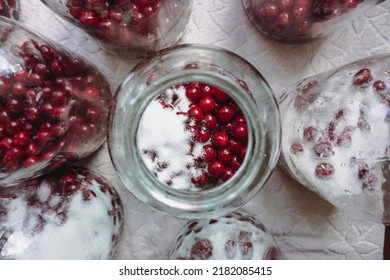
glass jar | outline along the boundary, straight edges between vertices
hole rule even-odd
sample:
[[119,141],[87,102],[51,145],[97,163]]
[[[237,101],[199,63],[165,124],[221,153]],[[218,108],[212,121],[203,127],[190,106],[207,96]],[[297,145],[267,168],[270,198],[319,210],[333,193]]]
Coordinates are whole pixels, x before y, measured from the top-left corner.
[[0,189],[0,259],[28,259],[32,260],[69,259],[77,260],[86,259],[111,259],[119,242],[123,227],[123,209],[121,201],[114,187],[98,174],[88,169],[79,167],[71,167],[26,182],[14,188]]
[[56,13],[73,24],[79,27],[93,38],[102,47],[111,52],[131,57],[143,57],[163,48],[171,46],[177,42],[184,32],[187,24],[189,20],[192,8],[192,0],[117,0],[113,1],[105,0],[94,1],[82,0],[67,0],[63,1],[51,0],[40,0]]
[[[141,201],[166,214],[182,218],[204,218],[222,215],[241,206],[257,194],[266,182],[274,168],[279,155],[280,145],[280,134],[279,111],[272,92],[265,80],[257,70],[242,58],[226,50],[203,45],[182,45],[160,51],[150,58],[139,63],[130,73],[118,89],[116,95],[116,106],[112,111],[108,140],[111,159],[124,185]],[[195,190],[182,189],[180,183],[178,188],[173,188],[156,178],[158,169],[165,169],[169,163],[159,165],[154,171],[150,172],[139,147],[143,142],[156,139],[160,141],[160,135],[146,134],[140,142],[138,136],[141,125],[141,120],[152,101],[157,100],[159,95],[168,89],[185,83],[206,84],[204,90],[215,87],[227,93],[228,99],[236,103],[246,120],[247,131],[246,146],[240,166],[233,176],[224,182],[213,187]],[[170,134],[170,128],[175,127],[173,120],[157,125],[150,123],[157,130]],[[181,150],[180,144],[173,143],[171,161],[182,159],[175,152]],[[159,122],[164,112],[154,114],[154,121]],[[229,140],[229,147],[233,148],[233,141]],[[213,93],[215,100],[217,100],[217,93]],[[170,104],[160,102],[169,108]],[[176,134],[169,139],[176,140]],[[217,128],[218,133],[223,128]],[[198,120],[203,123],[206,119]],[[177,114],[183,115],[182,111]]]
[[19,11],[20,5],[19,0],[0,0],[0,16],[2,16],[14,19],[18,19],[19,15]]
[[282,116],[282,149],[281,164],[290,175],[302,184],[318,194],[334,205],[355,215],[386,224],[390,224],[390,186],[389,182],[390,134],[390,54],[383,54],[364,59],[330,71],[307,78],[297,83],[281,96],[280,101]]
[[253,23],[260,31],[269,36],[280,41],[295,43],[305,42],[320,38],[329,34],[353,18],[385,0],[241,0],[248,16]]
[[285,259],[275,240],[263,224],[247,213],[240,211],[241,212],[230,213],[217,219],[189,221],[179,233],[171,250],[170,259],[175,260],[274,260]]
[[99,71],[91,64],[36,33],[10,19],[2,18],[0,22],[0,33],[3,37],[0,41],[0,181],[1,187],[7,187],[32,178],[89,155],[100,147],[105,140],[107,128],[109,110],[113,99],[108,83]]

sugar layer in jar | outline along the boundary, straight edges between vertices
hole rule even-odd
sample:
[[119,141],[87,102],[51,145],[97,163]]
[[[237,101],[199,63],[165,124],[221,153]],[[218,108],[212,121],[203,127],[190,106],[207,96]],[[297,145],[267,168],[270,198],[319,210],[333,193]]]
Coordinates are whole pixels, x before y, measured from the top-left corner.
[[190,221],[181,231],[173,247],[170,258],[172,259],[219,260],[225,260],[229,259],[234,260],[261,260],[263,259],[268,260],[283,259],[284,257],[271,234],[265,229],[264,225],[259,222],[249,215],[243,212],[238,213],[233,213],[217,219],[194,221]]
[[[381,186],[386,180],[383,170],[385,162],[389,160],[390,146],[390,98],[389,94],[390,80],[389,72],[381,64],[367,68],[357,69],[353,67],[344,71],[340,71],[325,80],[307,80],[297,85],[296,92],[298,93],[294,98],[283,119],[283,128],[282,147],[283,159],[294,176],[305,185],[310,187],[331,202],[337,205],[347,205],[350,195],[364,195],[360,202],[361,206],[372,210],[372,198],[381,200]],[[383,203],[377,203],[376,208]],[[381,214],[383,209],[377,209]]]

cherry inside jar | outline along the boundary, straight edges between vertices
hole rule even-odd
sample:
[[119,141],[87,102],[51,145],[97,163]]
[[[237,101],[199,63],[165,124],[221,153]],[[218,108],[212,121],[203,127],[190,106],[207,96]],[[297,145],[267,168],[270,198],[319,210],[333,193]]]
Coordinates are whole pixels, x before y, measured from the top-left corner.
[[[84,60],[41,39],[16,26],[2,45],[1,59],[4,61],[0,73],[0,184],[5,186],[14,184],[31,177],[35,177],[49,170],[54,169],[88,155],[97,149],[103,142],[105,137],[108,112],[112,99],[108,83],[96,68]],[[0,22],[0,28],[8,28],[12,23]],[[21,41],[17,38],[27,38]]]
[[57,0],[41,0],[46,5],[72,23],[79,27],[95,39],[97,43],[107,50],[116,53],[133,57],[142,57],[163,48],[174,44],[180,37],[184,31],[190,15],[192,4],[192,0],[87,0],[67,0],[59,4]]
[[115,98],[115,106],[112,111],[108,136],[108,146],[112,162],[124,186],[137,198],[162,213],[182,218],[201,218],[218,216],[242,206],[261,190],[276,164],[279,153],[280,133],[279,115],[277,105],[271,90],[261,75],[251,64],[232,52],[219,48],[195,44],[193,45],[181,45],[163,50],[137,64],[118,88]]
[[195,190],[210,188],[230,179],[240,167],[246,155],[248,136],[248,130],[245,117],[237,104],[227,93],[212,85],[196,82],[189,82],[173,86],[163,92],[148,105],[141,119],[138,131],[137,143],[147,168],[161,181],[170,187],[178,189]]
[[0,16],[5,16],[5,17],[17,19],[18,18],[19,6],[19,1],[17,0],[0,0]]
[[310,41],[327,35],[332,32],[343,23],[383,1],[383,0],[370,1],[362,0],[242,0],[245,9],[249,18],[260,31],[280,41],[295,43]]

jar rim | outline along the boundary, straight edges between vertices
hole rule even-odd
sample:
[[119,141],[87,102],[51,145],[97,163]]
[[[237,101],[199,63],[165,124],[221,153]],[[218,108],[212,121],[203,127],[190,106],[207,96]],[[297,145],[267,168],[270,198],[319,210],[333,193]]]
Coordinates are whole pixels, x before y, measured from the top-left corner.
[[[109,151],[112,162],[125,187],[133,193],[140,200],[149,204],[158,210],[171,215],[182,217],[190,217],[194,218],[215,216],[216,212],[224,214],[228,212],[241,206],[251,198],[261,189],[265,182],[265,179],[260,186],[256,184],[259,176],[256,169],[260,169],[265,155],[265,136],[267,131],[257,123],[263,121],[261,114],[257,113],[257,107],[246,90],[236,81],[231,81],[235,76],[231,73],[219,73],[215,64],[203,61],[206,57],[202,56],[197,57],[198,52],[217,52],[250,64],[234,53],[217,47],[189,44],[185,44],[160,51],[152,58],[142,61],[136,65],[116,92],[116,104],[111,113],[110,126],[108,135]],[[136,143],[137,129],[143,112],[151,100],[160,93],[162,89],[166,89],[174,85],[189,81],[202,82],[214,85],[227,92],[239,105],[245,115],[248,126],[248,150],[241,166],[233,177],[226,182],[210,189],[197,191],[185,191],[167,187],[147,170],[139,155],[136,145],[131,145],[132,142]],[[185,65],[174,65],[177,69],[169,73],[163,73],[148,85],[137,85],[139,76],[146,73],[151,74],[150,70],[155,64],[167,63],[177,56],[177,50],[191,53],[202,66],[206,66],[207,70],[203,67],[185,68]],[[120,132],[115,130],[116,120],[118,113],[123,114],[125,110],[122,106],[129,106],[130,102],[136,118],[130,119],[123,118],[121,122],[122,127]],[[118,156],[132,158],[138,163],[132,166],[141,169],[146,178],[139,178],[139,170],[130,171],[125,169],[123,165],[126,161],[118,162]],[[276,164],[273,161],[261,177],[269,177]],[[273,143],[276,147],[275,151],[277,160],[279,153],[280,132],[277,132],[275,137],[279,139]],[[263,87],[262,93],[273,99],[275,99],[270,88]],[[120,141],[125,147],[119,147],[120,152],[116,151],[118,138],[129,137],[127,141]],[[144,194],[139,194],[141,186],[135,186],[141,182],[148,184],[144,188]],[[278,112],[278,108],[275,100],[273,109]],[[164,204],[169,206],[169,210],[165,208]],[[279,117],[276,113],[278,123]],[[137,89],[137,94],[133,91]],[[126,93],[128,97],[123,97]]]

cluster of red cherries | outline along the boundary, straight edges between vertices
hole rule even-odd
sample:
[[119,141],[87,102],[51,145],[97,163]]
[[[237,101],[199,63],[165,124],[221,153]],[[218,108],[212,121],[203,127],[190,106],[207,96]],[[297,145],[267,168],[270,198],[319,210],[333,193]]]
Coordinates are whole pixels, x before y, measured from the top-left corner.
[[0,166],[1,172],[12,172],[21,168],[28,168],[42,162],[49,162],[56,168],[75,159],[79,156],[85,156],[92,152],[88,145],[95,146],[104,140],[109,107],[111,103],[111,96],[108,84],[104,78],[96,69],[79,58],[34,40],[28,40],[20,46],[15,45],[11,48],[14,56],[10,63],[21,66],[14,72],[2,72],[0,76]]
[[[240,167],[247,151],[248,131],[245,117],[236,103],[228,94],[216,87],[206,84],[195,82],[191,82],[184,85],[186,90],[186,97],[192,102],[187,113],[188,121],[187,129],[192,132],[193,140],[204,144],[202,157],[196,159],[196,165],[203,169],[200,175],[192,177],[192,183],[201,188],[207,184],[212,185],[216,185],[220,180],[225,181],[230,179]],[[203,167],[207,165],[207,170]]]
[[66,5],[68,7],[70,15],[80,23],[87,30],[89,34],[105,42],[118,44],[120,46],[127,47],[135,44],[139,44],[141,39],[146,39],[155,32],[157,25],[157,12],[160,6],[159,0],[67,0]]
[[[187,112],[177,112],[187,116],[187,120],[185,129],[191,133],[190,153],[194,158],[193,164],[189,164],[186,168],[196,167],[197,172],[191,176],[192,184],[201,189],[217,185],[221,180],[224,182],[230,179],[240,167],[247,151],[248,131],[246,120],[241,110],[234,100],[225,92],[214,86],[198,82],[189,82],[184,84],[176,85],[176,88],[185,87],[185,97],[191,102]],[[166,108],[172,109],[175,105],[175,100],[172,100],[169,105],[164,99],[163,94],[159,96],[160,103]],[[202,157],[197,157],[193,152],[196,143],[200,143],[203,147]],[[182,98],[177,95],[176,99]]]
[[0,16],[10,17],[13,18],[17,18],[17,1],[15,0],[0,0]]
[[319,32],[314,30],[317,23],[330,20],[350,12],[356,8],[364,0],[251,0],[255,11],[254,17],[258,27],[264,32],[280,39],[289,40],[293,41],[297,39],[304,39],[309,38],[312,32]]

